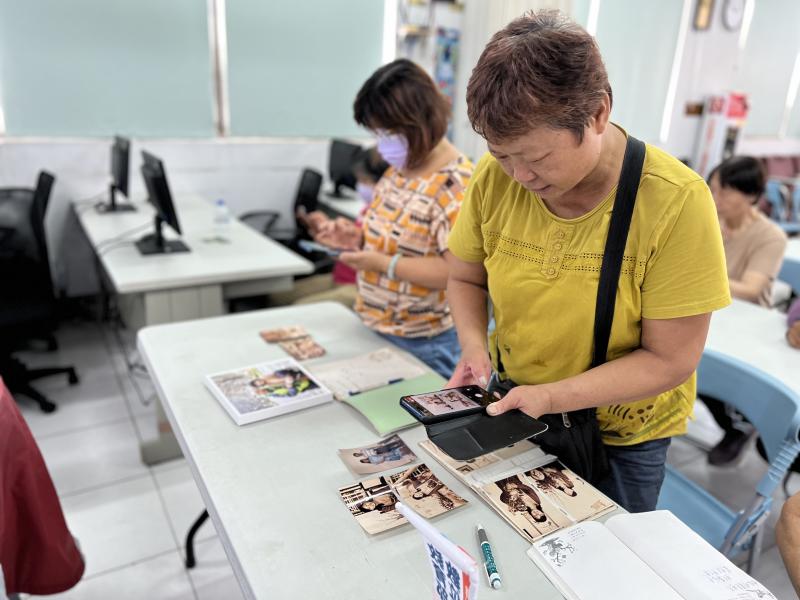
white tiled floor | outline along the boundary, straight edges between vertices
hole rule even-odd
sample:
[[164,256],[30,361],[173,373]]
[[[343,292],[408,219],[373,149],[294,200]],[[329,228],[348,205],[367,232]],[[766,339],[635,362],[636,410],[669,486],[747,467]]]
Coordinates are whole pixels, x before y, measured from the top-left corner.
[[[27,352],[22,355],[29,366],[67,364],[76,366],[81,384],[70,387],[63,376],[38,381],[35,386],[59,406],[54,414],[44,414],[27,398],[20,396],[17,400],[42,452],[60,496],[69,527],[80,543],[88,564],[84,578],[74,589],[51,598],[78,600],[150,600],[235,599],[242,596],[212,523],[208,520],[196,537],[197,566],[190,572],[185,569],[183,543],[189,527],[203,509],[203,503],[186,462],[181,459],[150,468],[142,464],[139,453],[139,440],[155,436],[155,421],[152,386],[146,376],[129,374],[123,353],[109,327],[86,321],[64,326],[58,335],[60,350],[54,353]],[[135,361],[132,336],[123,338],[127,355]]]
[[[60,406],[57,412],[46,416],[24,397],[19,398],[21,408],[39,444],[59,492],[69,526],[81,544],[87,560],[87,575],[72,591],[53,597],[77,600],[102,599],[235,600],[242,595],[213,526],[209,520],[198,533],[196,546],[197,568],[187,572],[183,565],[183,542],[188,528],[204,507],[185,460],[179,460],[149,468],[139,461],[139,439],[155,435],[153,389],[146,376],[129,374],[124,356],[136,360],[131,337],[126,335],[124,355],[109,327],[85,321],[65,326],[59,334],[60,350],[56,353],[26,353],[28,364],[72,363],[78,370],[82,383],[70,387],[62,376],[42,381],[36,386]],[[742,507],[765,469],[764,463],[751,447],[738,466],[727,468],[708,467],[704,452],[696,444],[677,438],[669,450],[668,461],[732,506]],[[775,507],[766,530],[762,558],[754,575],[782,600],[796,599],[775,545],[773,528],[784,497],[780,489],[775,495]],[[690,426],[690,435],[710,447],[720,434],[703,407],[698,406],[698,420]],[[800,475],[796,475],[791,490],[800,492]]]

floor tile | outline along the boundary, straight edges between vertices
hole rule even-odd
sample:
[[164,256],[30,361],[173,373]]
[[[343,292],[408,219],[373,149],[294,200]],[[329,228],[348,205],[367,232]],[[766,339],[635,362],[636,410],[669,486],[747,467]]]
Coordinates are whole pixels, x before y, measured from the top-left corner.
[[140,461],[138,440],[132,423],[129,420],[58,435],[50,436],[37,441],[59,494],[62,496],[83,490],[148,474],[148,468]]
[[752,575],[773,593],[780,600],[797,600],[798,596],[795,592],[787,573],[781,558],[777,547],[774,547],[769,550],[762,553],[760,561]]
[[706,461],[706,453],[691,442],[682,436],[673,438],[668,450],[667,459],[668,464],[675,466],[679,466],[694,461]]
[[62,505],[71,531],[79,541],[87,563],[86,577],[92,575],[131,564],[177,548],[161,499],[158,494],[153,478],[148,474],[137,479],[70,496],[62,499]]
[[194,585],[198,600],[238,600],[243,598],[241,590],[226,556],[219,538],[216,537],[196,544],[196,553],[197,565],[189,573]]
[[107,365],[104,369],[96,366],[79,374],[81,380],[79,384],[71,386],[65,381],[57,381],[53,378],[34,384],[37,389],[59,406],[54,413],[42,413],[34,402],[23,397],[17,398],[21,410],[34,436],[39,439],[55,434],[111,423],[129,418],[130,412],[120,393],[120,388],[114,373]]
[[34,598],[61,600],[144,600],[191,600],[195,598],[188,576],[177,551],[173,551],[163,555],[136,563],[126,567],[84,579],[71,590],[58,595]]
[[[166,506],[168,516],[179,539],[182,544],[189,529],[205,508],[204,503],[192,476],[190,469],[185,463],[174,468],[160,469],[154,472],[156,482]],[[216,531],[213,524],[209,518],[195,535],[195,540],[204,540],[216,536]]]

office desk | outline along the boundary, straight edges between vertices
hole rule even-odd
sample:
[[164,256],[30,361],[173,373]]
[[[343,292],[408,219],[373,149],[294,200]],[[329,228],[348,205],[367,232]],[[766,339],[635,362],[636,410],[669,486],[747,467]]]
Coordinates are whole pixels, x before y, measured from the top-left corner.
[[748,302],[734,300],[730,306],[713,314],[706,347],[722,352],[746,362],[777,378],[800,394],[800,352],[789,345],[786,339],[786,315]]
[[342,216],[355,221],[366,203],[360,197],[356,195],[339,198],[336,198],[321,194],[318,201],[322,210],[332,216]]
[[[232,218],[223,235],[227,242],[222,242],[213,227],[214,205],[200,198],[183,196],[175,198],[179,222],[184,233],[181,239],[191,248],[189,253],[141,256],[132,242],[153,230],[153,208],[148,204],[138,203],[136,212],[101,214],[83,205],[75,205],[78,218],[115,292],[119,295],[120,307],[127,326],[134,331],[146,325],[225,314],[224,304],[226,299],[292,289],[293,275],[313,272],[313,264]],[[108,241],[126,233],[127,243],[115,244]],[[165,224],[165,237],[175,239],[177,235]],[[129,233],[140,224],[141,230]]]
[[[117,297],[121,315],[128,328],[136,332],[143,326],[225,314],[226,299],[292,289],[294,275],[313,272],[313,264],[233,218],[222,233],[214,230],[214,206],[202,198],[181,196],[174,199],[179,222],[184,235],[180,238],[189,246],[191,252],[145,256],[140,255],[133,242],[153,230],[154,209],[148,204],[136,203],[138,211],[101,214],[88,205],[75,205],[77,216]],[[149,465],[179,457],[180,450],[171,432],[161,405],[157,403],[158,438],[141,443],[142,462]],[[165,238],[174,239],[178,236],[166,224],[163,228]]]
[[[329,354],[306,364],[344,358],[376,349],[386,343],[362,325],[354,313],[335,303],[323,303],[144,328],[139,334],[139,347],[246,598],[263,599],[306,598],[321,600],[384,598],[395,600],[418,600],[430,597],[432,577],[420,536],[410,525],[372,537],[362,530],[339,499],[338,488],[361,479],[349,471],[337,456],[337,450],[377,441],[378,437],[361,415],[343,403],[333,402],[238,428],[202,384],[205,374],[285,356],[277,346],[265,344],[258,336],[258,330],[302,323]],[[492,591],[481,574],[481,596],[485,598],[530,598],[556,600],[562,597],[524,553],[530,545],[474,494],[452,476],[417,445],[425,437],[424,428],[419,426],[400,432],[401,437],[444,483],[469,500],[469,504],[431,522],[478,559],[475,524],[480,521],[488,531],[503,580],[503,589]]]

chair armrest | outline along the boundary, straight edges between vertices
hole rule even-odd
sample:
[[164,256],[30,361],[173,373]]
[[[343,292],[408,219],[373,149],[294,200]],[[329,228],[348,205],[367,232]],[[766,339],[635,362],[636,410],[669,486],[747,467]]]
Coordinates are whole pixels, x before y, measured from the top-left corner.
[[273,211],[255,211],[241,214],[238,219],[266,235],[272,229],[273,225],[277,222],[280,217],[280,213]]

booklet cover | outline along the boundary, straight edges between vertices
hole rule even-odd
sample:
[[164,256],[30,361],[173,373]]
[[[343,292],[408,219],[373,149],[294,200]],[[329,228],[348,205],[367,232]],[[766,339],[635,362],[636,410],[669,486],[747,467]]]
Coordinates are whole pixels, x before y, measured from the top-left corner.
[[242,425],[330,401],[332,397],[331,392],[320,384],[293,359],[284,359],[205,376],[205,382],[207,387],[238,425]]
[[429,518],[445,513],[467,504],[467,500],[463,499],[441,482],[425,464],[419,464],[411,467],[402,472],[365,480],[339,489],[339,495],[358,524],[369,534],[376,534],[406,524],[407,520],[396,510],[396,504],[400,501],[420,515]]

